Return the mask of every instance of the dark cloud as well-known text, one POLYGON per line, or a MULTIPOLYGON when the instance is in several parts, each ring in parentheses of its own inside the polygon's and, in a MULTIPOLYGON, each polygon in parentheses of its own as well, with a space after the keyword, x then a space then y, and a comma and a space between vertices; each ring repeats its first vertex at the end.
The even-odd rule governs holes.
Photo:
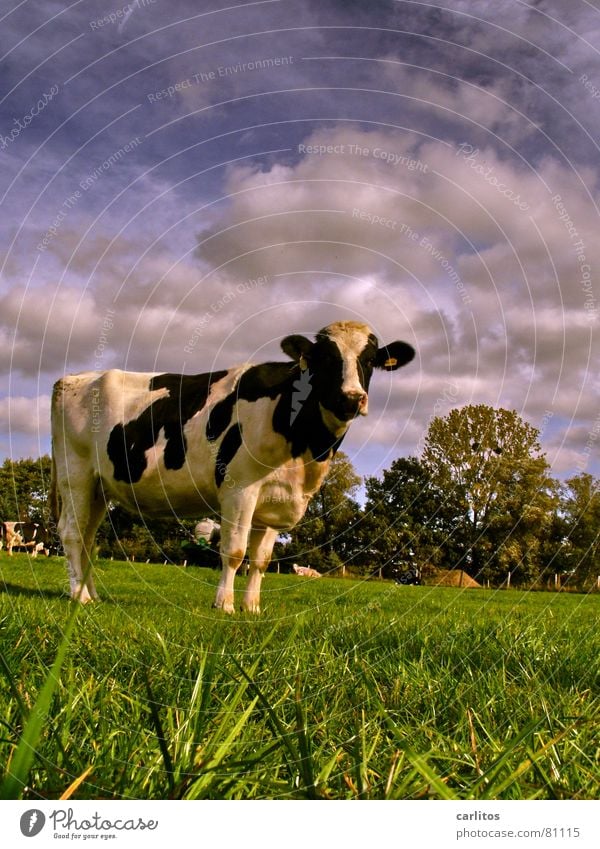
POLYGON ((399 453, 414 453, 432 416, 460 403, 485 402, 514 407, 543 431, 557 472, 567 474, 583 458, 593 468, 596 443, 589 440, 597 415, 598 227, 598 139, 600 135, 600 14, 592 5, 549 2, 497 4, 475 0, 442 0, 434 6, 420 3, 283 0, 216 9, 189 0, 62 4, 17 5, 3 20, 2 90, 0 94, 0 181, 3 282, 0 286, 0 346, 11 367, 3 383, 13 450, 30 453, 38 427, 41 450, 47 445, 47 401, 52 383, 63 371, 111 367, 198 370, 277 355, 279 338, 289 331, 311 333, 340 315, 367 320, 382 339, 406 338, 419 352, 411 371, 374 385, 370 418, 355 424, 350 441, 361 473, 372 473, 399 453))

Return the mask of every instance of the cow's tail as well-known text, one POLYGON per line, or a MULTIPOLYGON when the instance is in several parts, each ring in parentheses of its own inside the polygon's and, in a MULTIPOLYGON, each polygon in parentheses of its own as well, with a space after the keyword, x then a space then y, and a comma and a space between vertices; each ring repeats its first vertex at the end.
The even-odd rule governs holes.
POLYGON ((56 466, 55 456, 53 451, 51 462, 51 475, 49 493, 48 495, 49 511, 51 519, 57 526, 60 514, 60 498, 57 487, 56 466))

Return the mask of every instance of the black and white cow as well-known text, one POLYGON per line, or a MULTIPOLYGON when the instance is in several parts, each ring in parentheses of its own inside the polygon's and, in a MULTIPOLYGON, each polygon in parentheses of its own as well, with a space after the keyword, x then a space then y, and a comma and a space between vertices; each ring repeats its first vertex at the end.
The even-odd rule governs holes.
POLYGON ((110 501, 147 516, 220 516, 222 573, 214 606, 230 613, 234 610, 234 576, 248 551, 250 573, 242 609, 259 613, 261 578, 268 565, 277 534, 293 527, 302 517, 312 496, 320 489, 334 455, 355 416, 367 414, 369 383, 374 367, 392 371, 412 360, 415 350, 403 341, 381 346, 367 325, 346 321, 332 324, 319 331, 314 342, 301 335, 286 336, 280 345, 292 362, 272 362, 195 375, 133 373, 114 370, 66 376, 55 384, 52 403, 53 478, 52 499, 68 563, 72 596, 83 602, 96 598, 91 559, 96 532, 110 501))
POLYGON ((51 551, 51 542, 50 535, 46 529, 41 523, 30 521, 13 521, 0 523, 0 548, 5 547, 11 557, 14 549, 23 548, 30 552, 35 558, 39 552, 43 552, 48 556, 51 551))

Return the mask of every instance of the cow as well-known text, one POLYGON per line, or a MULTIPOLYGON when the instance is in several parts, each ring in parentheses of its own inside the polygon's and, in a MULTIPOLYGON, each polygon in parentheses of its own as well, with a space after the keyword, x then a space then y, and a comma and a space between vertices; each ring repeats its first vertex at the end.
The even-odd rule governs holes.
POLYGON ((291 566, 295 574, 304 577, 320 578, 321 574, 316 570, 310 567, 303 567, 295 563, 291 566))
POLYGON ((110 501, 149 517, 220 517, 222 571, 213 607, 234 613, 234 576, 248 552, 249 577, 241 609, 259 614, 261 578, 269 563, 277 535, 294 527, 323 483, 330 464, 353 419, 368 412, 368 387, 374 368, 394 371, 414 359, 414 349, 403 341, 381 346, 368 325, 342 320, 319 330, 314 341, 297 334, 284 337, 280 346, 291 361, 244 365, 203 374, 138 373, 113 370, 68 375, 55 383, 52 400, 52 465, 51 504, 67 559, 72 597, 84 603, 97 598, 92 572, 94 538, 110 501))
POLYGON ((220 526, 214 519, 206 518, 196 524, 194 531, 194 537, 197 542, 202 542, 208 547, 213 546, 217 546, 220 540, 220 526))
POLYGON ((50 535, 41 523, 30 521, 13 521, 0 523, 1 547, 5 546, 8 554, 12 556, 14 548, 24 548, 30 551, 32 556, 36 557, 38 553, 43 551, 46 555, 50 554, 51 546, 50 535))

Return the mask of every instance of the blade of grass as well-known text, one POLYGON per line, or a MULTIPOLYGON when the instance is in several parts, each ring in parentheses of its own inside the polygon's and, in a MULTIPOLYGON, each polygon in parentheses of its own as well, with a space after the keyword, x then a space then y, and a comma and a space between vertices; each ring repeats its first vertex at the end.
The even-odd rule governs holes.
POLYGON ((93 770, 93 765, 90 765, 80 776, 75 779, 63 793, 59 798, 62 801, 70 799, 71 797, 81 785, 90 774, 93 770))
POLYGON ((20 739, 13 753, 0 787, 0 797, 7 800, 21 798, 43 731, 44 723, 49 712, 52 700, 59 683, 60 673, 67 654, 75 625, 81 607, 80 603, 73 603, 71 610, 54 662, 45 680, 39 695, 31 709, 20 739))
POLYGON ((0 667, 6 678, 11 692, 18 706, 21 716, 23 722, 25 722, 29 714, 29 710, 22 698, 17 686, 9 665, 3 653, 0 650, 0 667))
POLYGON ((306 716, 302 706, 301 685, 300 674, 296 676, 295 701, 296 732, 298 741, 298 745, 301 757, 298 764, 305 788, 310 795, 310 798, 318 798, 315 788, 315 782, 313 768, 313 761, 311 747, 307 732, 307 725, 306 716))
MULTIPOLYGON (((537 762, 543 758, 554 746, 558 742, 564 738, 569 731, 566 730, 561 732, 545 744, 541 749, 533 750, 528 746, 526 750, 527 754, 527 758, 521 762, 517 768, 502 782, 494 787, 494 794, 499 797, 513 784, 530 769, 536 766, 537 762)), ((554 783, 546 776, 544 776, 549 791, 554 794, 554 783)))
POLYGON ((471 791, 474 795, 480 788, 485 787, 485 790, 481 798, 488 798, 491 794, 496 795, 496 786, 494 782, 503 766, 506 765, 510 757, 515 751, 538 727, 542 720, 538 719, 534 719, 525 726, 520 733, 515 736, 501 754, 480 776, 476 782, 472 785, 471 791))
POLYGON ((433 769, 424 755, 420 755, 407 750, 406 756, 421 776, 426 779, 429 784, 443 800, 456 800, 460 798, 453 793, 443 780, 433 769))
POLYGON ((224 759, 230 751, 231 745, 246 723, 249 717, 253 712, 257 702, 255 697, 243 712, 235 724, 216 749, 211 755, 210 760, 206 763, 206 767, 202 766, 202 773, 192 784, 186 795, 186 799, 197 799, 202 795, 203 791, 210 787, 213 780, 212 772, 221 765, 224 759))
POLYGON ((172 759, 167 745, 167 741, 158 709, 158 705, 155 699, 147 672, 145 666, 142 672, 148 701, 148 706, 157 737, 158 743, 164 763, 170 792, 172 793, 175 787, 172 759))

